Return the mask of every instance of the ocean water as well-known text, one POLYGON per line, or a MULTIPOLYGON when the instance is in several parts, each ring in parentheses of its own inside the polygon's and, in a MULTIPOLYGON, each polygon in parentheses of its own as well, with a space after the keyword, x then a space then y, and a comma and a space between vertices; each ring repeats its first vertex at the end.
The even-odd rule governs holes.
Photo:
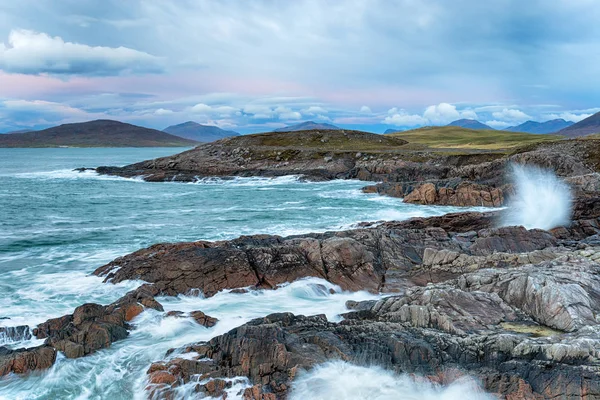
MULTIPOLYGON (((360 181, 302 182, 296 177, 266 178, 208 179, 195 183, 147 183, 137 179, 99 176, 94 172, 74 173, 73 168, 106 165, 121 165, 175 153, 184 150, 168 148, 133 149, 0 149, 0 326, 33 325, 72 312, 75 307, 88 302, 108 304, 141 283, 127 282, 117 285, 103 284, 100 278, 90 275, 93 270, 117 257, 158 242, 229 239, 242 235, 262 233, 285 235, 350 228, 361 221, 399 220, 417 216, 432 216, 466 209, 408 205, 397 199, 362 193, 359 189, 366 184, 360 181)), ((167 310, 191 311, 201 310, 221 320, 215 327, 208 329, 195 324, 190 318, 165 318, 163 314, 149 310, 134 320, 136 328, 127 339, 84 359, 69 360, 62 357, 50 370, 25 377, 11 376, 0 379, 0 399, 121 399, 144 398, 145 372, 151 362, 162 359, 167 349, 211 338, 251 319, 273 312, 287 311, 303 314, 326 313, 333 321, 343 312, 345 301, 378 298, 368 293, 346 293, 322 280, 310 279, 292 283, 275 291, 259 291, 246 294, 221 293, 211 298, 185 296, 159 299, 167 310), (333 295, 322 288, 335 289, 333 295)), ((0 336, 0 344, 15 348, 34 345, 38 341, 10 342, 0 336)), ((193 387, 186 385, 179 390, 179 398, 194 398, 193 387)), ((240 376, 229 398, 236 398, 237 391, 249 383, 240 376)), ((344 368, 345 376, 366 372, 350 367, 344 368)), ((386 375, 386 379, 406 381, 406 377, 386 375)), ((323 368, 342 368, 335 364, 323 368)))

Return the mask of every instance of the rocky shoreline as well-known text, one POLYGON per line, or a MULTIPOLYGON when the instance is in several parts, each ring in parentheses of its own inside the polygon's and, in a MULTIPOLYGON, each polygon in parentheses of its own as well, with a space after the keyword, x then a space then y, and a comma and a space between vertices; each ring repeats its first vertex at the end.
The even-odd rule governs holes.
POLYGON ((600 180, 596 174, 600 169, 600 140, 572 140, 542 143, 527 146, 508 152, 495 152, 419 149, 412 148, 404 141, 383 136, 354 131, 316 131, 297 133, 275 133, 241 136, 206 144, 176 155, 142 162, 122 167, 99 167, 95 170, 100 174, 128 177, 138 177, 151 182, 173 181, 178 182, 196 182, 204 178, 261 177, 299 176, 303 179, 317 181, 340 179, 355 179, 378 183, 364 187, 365 192, 404 198, 405 203, 437 205, 501 207, 514 192, 509 166, 513 164, 535 165, 554 171, 559 177, 570 178, 575 190, 596 191, 600 188, 600 180))
MULTIPOLYGON (((390 294, 378 302, 350 302, 342 323, 329 322, 324 316, 268 315, 206 342, 192 344, 178 351, 192 354, 156 363, 148 369, 149 394, 169 399, 171 389, 200 377, 213 383, 196 388, 212 395, 221 395, 229 382, 226 378, 246 375, 256 385, 245 393, 247 399, 285 399, 296 372, 330 360, 343 360, 364 365, 378 365, 400 372, 417 373, 445 383, 465 373, 481 380, 485 389, 509 399, 526 398, 600 398, 600 334, 599 327, 600 299, 600 214, 589 207, 588 200, 571 227, 544 231, 516 227, 494 228, 498 213, 463 213, 384 224, 347 231, 286 237, 261 235, 220 242, 161 244, 124 256, 94 271, 109 283, 137 279, 149 282, 110 305, 85 304, 66 316, 48 321, 31 330, 35 337, 46 340, 44 345, 33 349, 3 350, 0 354, 0 374, 23 373, 51 367, 59 350, 70 358, 80 358, 128 337, 129 322, 147 308, 164 310, 154 297, 160 295, 175 295, 199 289, 208 297, 224 289, 277 289, 277 285, 305 277, 320 277, 347 290, 366 290, 390 294)), ((202 313, 196 320, 208 326, 217 322, 202 313)))
MULTIPOLYGON (((571 225, 546 231, 515 226, 497 227, 503 211, 458 213, 399 222, 369 223, 353 230, 290 236, 256 235, 218 242, 160 243, 116 259, 93 272, 109 284, 138 279, 147 282, 110 305, 84 304, 68 315, 46 321, 36 327, 20 327, 0 332, 15 339, 28 335, 45 341, 42 346, 16 350, 0 346, 0 377, 11 373, 22 374, 51 368, 61 351, 67 358, 84 357, 127 337, 133 328, 130 322, 147 309, 166 312, 156 298, 200 291, 208 297, 228 288, 240 291, 277 289, 279 285, 309 277, 321 278, 348 291, 365 290, 386 295, 380 301, 349 301, 342 322, 332 322, 322 315, 280 313, 264 316, 216 337, 173 350, 148 367, 147 380, 148 397, 172 399, 178 386, 196 382, 195 392, 222 397, 233 377, 247 376, 253 386, 242 393, 245 400, 285 400, 298 373, 330 360, 342 360, 361 365, 376 365, 401 373, 418 374, 445 385, 467 374, 479 380, 485 390, 505 399, 600 399, 600 160, 600 141, 567 141, 538 145, 509 154, 434 155, 415 152, 402 153, 403 142, 396 151, 324 151, 311 148, 292 153, 266 146, 241 148, 240 138, 211 143, 181 154, 119 168, 102 166, 97 172, 122 176, 141 176, 150 181, 188 181, 209 176, 258 176, 303 175, 309 179, 351 178, 383 182, 366 190, 397 196, 417 204, 502 205, 513 191, 505 171, 510 162, 550 168, 572 185, 575 197, 571 225)), ((315 141, 358 140, 358 133, 343 133, 314 136, 315 141)), ((219 322, 199 309, 189 315, 206 327, 219 322)))

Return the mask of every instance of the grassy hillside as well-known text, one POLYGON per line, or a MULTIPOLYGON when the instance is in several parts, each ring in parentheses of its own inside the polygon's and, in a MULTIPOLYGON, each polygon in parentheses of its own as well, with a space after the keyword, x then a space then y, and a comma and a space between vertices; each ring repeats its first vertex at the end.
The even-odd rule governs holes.
POLYGON ((300 149, 324 151, 362 151, 385 150, 392 150, 402 148, 407 142, 391 135, 382 135, 359 131, 349 130, 307 130, 305 131, 283 132, 272 132, 250 135, 246 135, 225 139, 221 142, 232 146, 243 147, 261 147, 284 148, 300 149))
POLYGON ((475 130, 452 126, 447 126, 443 127, 428 127, 402 132, 394 133, 387 136, 403 139, 412 144, 421 145, 431 148, 470 149, 493 150, 511 149, 522 145, 562 139, 562 137, 557 135, 540 135, 524 133, 490 130, 475 130))

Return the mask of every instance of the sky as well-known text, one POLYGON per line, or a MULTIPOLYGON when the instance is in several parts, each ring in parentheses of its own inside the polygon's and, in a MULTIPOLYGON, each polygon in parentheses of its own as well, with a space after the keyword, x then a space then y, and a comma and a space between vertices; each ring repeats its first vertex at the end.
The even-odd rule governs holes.
POLYGON ((461 118, 477 119, 499 130, 529 120, 543 121, 560 118, 576 122, 600 110, 600 0, 243 0, 0 0, 0 132, 22 129, 40 129, 60 124, 98 119, 113 119, 159 129, 190 120, 244 133, 266 131, 307 120, 326 122, 346 128, 379 132, 430 125, 442 125, 461 118))

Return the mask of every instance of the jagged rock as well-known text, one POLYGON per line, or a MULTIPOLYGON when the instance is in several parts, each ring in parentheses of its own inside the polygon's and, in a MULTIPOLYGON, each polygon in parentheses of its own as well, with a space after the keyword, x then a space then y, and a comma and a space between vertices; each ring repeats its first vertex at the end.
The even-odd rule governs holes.
POLYGON ((129 322, 143 311, 144 306, 162 311, 162 307, 149 292, 150 288, 145 285, 140 288, 127 294, 123 297, 110 305, 106 306, 90 303, 76 308, 73 314, 49 320, 39 325, 32 333, 39 339, 46 339, 46 344, 53 347, 62 352, 69 358, 78 358, 92 353, 100 349, 109 347, 115 341, 124 339, 128 336, 129 322))
POLYGON ((0 343, 5 343, 21 341, 28 340, 32 338, 32 334, 29 326, 25 326, 5 327, 0 326, 0 343))
POLYGON ((188 350, 199 353, 198 360, 185 360, 185 367, 181 367, 181 358, 166 363, 163 368, 171 370, 178 382, 188 382, 194 376, 204 379, 224 377, 248 376, 255 386, 246 392, 250 399, 268 393, 270 399, 285 399, 293 379, 300 370, 334 359, 370 365, 380 365, 397 371, 437 376, 446 371, 456 368, 481 378, 487 390, 512 398, 524 393, 529 396, 546 398, 568 393, 581 398, 593 399, 600 395, 600 368, 591 366, 598 361, 598 334, 593 339, 593 345, 586 351, 577 350, 580 346, 576 338, 541 340, 521 335, 503 333, 497 330, 488 333, 458 335, 436 330, 410 327, 403 323, 379 320, 388 313, 380 310, 383 314, 372 311, 371 317, 352 319, 338 323, 330 323, 322 316, 305 317, 288 314, 274 314, 250 322, 210 341, 191 346, 188 350))
POLYGON ((578 257, 571 258, 564 256, 551 261, 547 261, 536 265, 529 265, 505 270, 489 269, 480 270, 470 274, 466 274, 458 278, 459 286, 465 290, 473 290, 489 292, 498 294, 506 303, 521 310, 526 313, 534 320, 541 324, 563 331, 571 332, 590 325, 595 325, 600 322, 596 317, 600 312, 600 265, 578 257))
POLYGON ((11 350, 5 347, 0 347, 0 377, 10 373, 23 374, 34 371, 48 369, 53 365, 56 359, 56 350, 48 346, 40 346, 35 348, 11 350))
POLYGON ((214 326, 218 321, 218 319, 207 315, 201 311, 194 311, 190 313, 190 315, 197 323, 208 328, 214 326))

